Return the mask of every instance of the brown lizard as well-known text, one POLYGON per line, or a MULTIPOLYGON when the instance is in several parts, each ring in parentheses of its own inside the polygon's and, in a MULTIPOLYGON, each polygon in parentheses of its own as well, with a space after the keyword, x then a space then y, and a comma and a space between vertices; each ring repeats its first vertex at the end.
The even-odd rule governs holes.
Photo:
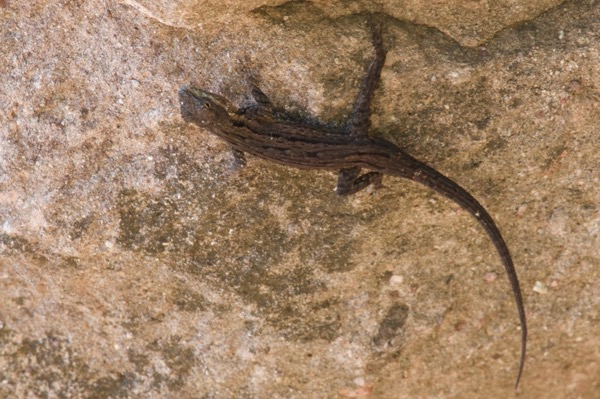
POLYGON ((382 42, 381 27, 373 27, 373 43, 375 50, 375 57, 369 67, 361 89, 355 101, 350 120, 345 128, 336 128, 314 123, 305 123, 278 119, 273 112, 272 104, 264 93, 254 85, 252 91, 256 105, 240 109, 221 96, 195 88, 184 86, 179 92, 181 113, 184 120, 205 128, 223 139, 231 145, 237 162, 244 163, 244 152, 282 164, 306 169, 339 169, 339 173, 336 192, 340 195, 348 195, 358 192, 371 184, 380 185, 383 175, 390 175, 409 179, 429 187, 458 204, 473 216, 485 230, 493 243, 503 263, 511 285, 519 316, 521 328, 521 353, 515 388, 519 383, 523 370, 526 350, 527 330, 526 319, 520 286, 509 250, 498 228, 492 218, 482 205, 462 187, 431 167, 417 160, 386 140, 369 137, 370 119, 370 103, 378 83, 386 55, 382 42), (361 167, 372 171, 361 175, 361 167))

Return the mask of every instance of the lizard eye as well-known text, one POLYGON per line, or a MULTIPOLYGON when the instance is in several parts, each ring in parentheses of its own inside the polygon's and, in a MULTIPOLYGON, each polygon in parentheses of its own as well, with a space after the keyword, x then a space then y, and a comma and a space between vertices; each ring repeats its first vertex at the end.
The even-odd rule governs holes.
POLYGON ((209 102, 205 102, 204 105, 205 108, 209 109, 211 108, 211 104, 209 102))

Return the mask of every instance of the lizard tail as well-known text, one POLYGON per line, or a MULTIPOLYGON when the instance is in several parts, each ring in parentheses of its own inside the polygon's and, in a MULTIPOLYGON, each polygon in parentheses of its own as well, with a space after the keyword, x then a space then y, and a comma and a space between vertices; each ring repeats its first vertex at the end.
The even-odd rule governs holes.
POLYGON ((517 275, 510 252, 500 232, 493 219, 481 204, 468 192, 449 178, 425 164, 402 152, 400 162, 403 166, 398 170, 390 170, 389 174, 399 175, 422 184, 434 190, 452 200, 470 213, 485 230, 493 243, 502 261, 509 281, 511 285, 519 316, 521 331, 521 352, 518 372, 515 385, 515 390, 518 386, 523 372, 526 353, 527 329, 526 318, 520 286, 517 275))

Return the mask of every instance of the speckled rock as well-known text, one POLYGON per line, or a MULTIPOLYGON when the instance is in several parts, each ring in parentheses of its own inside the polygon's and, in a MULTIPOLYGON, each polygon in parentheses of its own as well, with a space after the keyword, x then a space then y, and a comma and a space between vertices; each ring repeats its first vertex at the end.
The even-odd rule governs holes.
POLYGON ((600 6, 596 0, 476 1, 296 1, 29 1, 0 0, 0 371, 0 398, 265 398, 564 397, 595 398, 600 390, 600 294, 600 146, 600 6), (334 194, 335 172, 301 171, 250 158, 247 167, 237 169, 226 145, 208 132, 181 121, 176 91, 188 83, 225 95, 240 105, 250 102, 249 81, 254 78, 279 109, 335 125, 343 124, 373 53, 365 21, 374 12, 382 19, 388 56, 373 108, 373 132, 440 170, 471 191, 495 217, 511 249, 522 284, 530 326, 529 354, 519 393, 514 388, 519 352, 518 320, 509 285, 493 246, 474 220, 454 204, 413 183, 387 178, 384 188, 341 199, 334 194))

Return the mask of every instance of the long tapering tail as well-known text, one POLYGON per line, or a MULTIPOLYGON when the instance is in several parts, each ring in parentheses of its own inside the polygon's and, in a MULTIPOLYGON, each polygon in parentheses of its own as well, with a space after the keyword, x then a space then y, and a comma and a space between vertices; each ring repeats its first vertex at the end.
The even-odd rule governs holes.
POLYGON ((526 318, 520 285, 509 250, 500 232, 493 219, 481 204, 467 191, 450 179, 434 169, 401 151, 399 163, 403 166, 398 170, 388 170, 390 174, 401 176, 423 184, 455 202, 470 213, 484 228, 495 247, 502 261, 508 278, 511 285, 519 316, 521 328, 521 353, 518 373, 516 378, 515 389, 519 384, 524 367, 526 352, 527 330, 526 318))

